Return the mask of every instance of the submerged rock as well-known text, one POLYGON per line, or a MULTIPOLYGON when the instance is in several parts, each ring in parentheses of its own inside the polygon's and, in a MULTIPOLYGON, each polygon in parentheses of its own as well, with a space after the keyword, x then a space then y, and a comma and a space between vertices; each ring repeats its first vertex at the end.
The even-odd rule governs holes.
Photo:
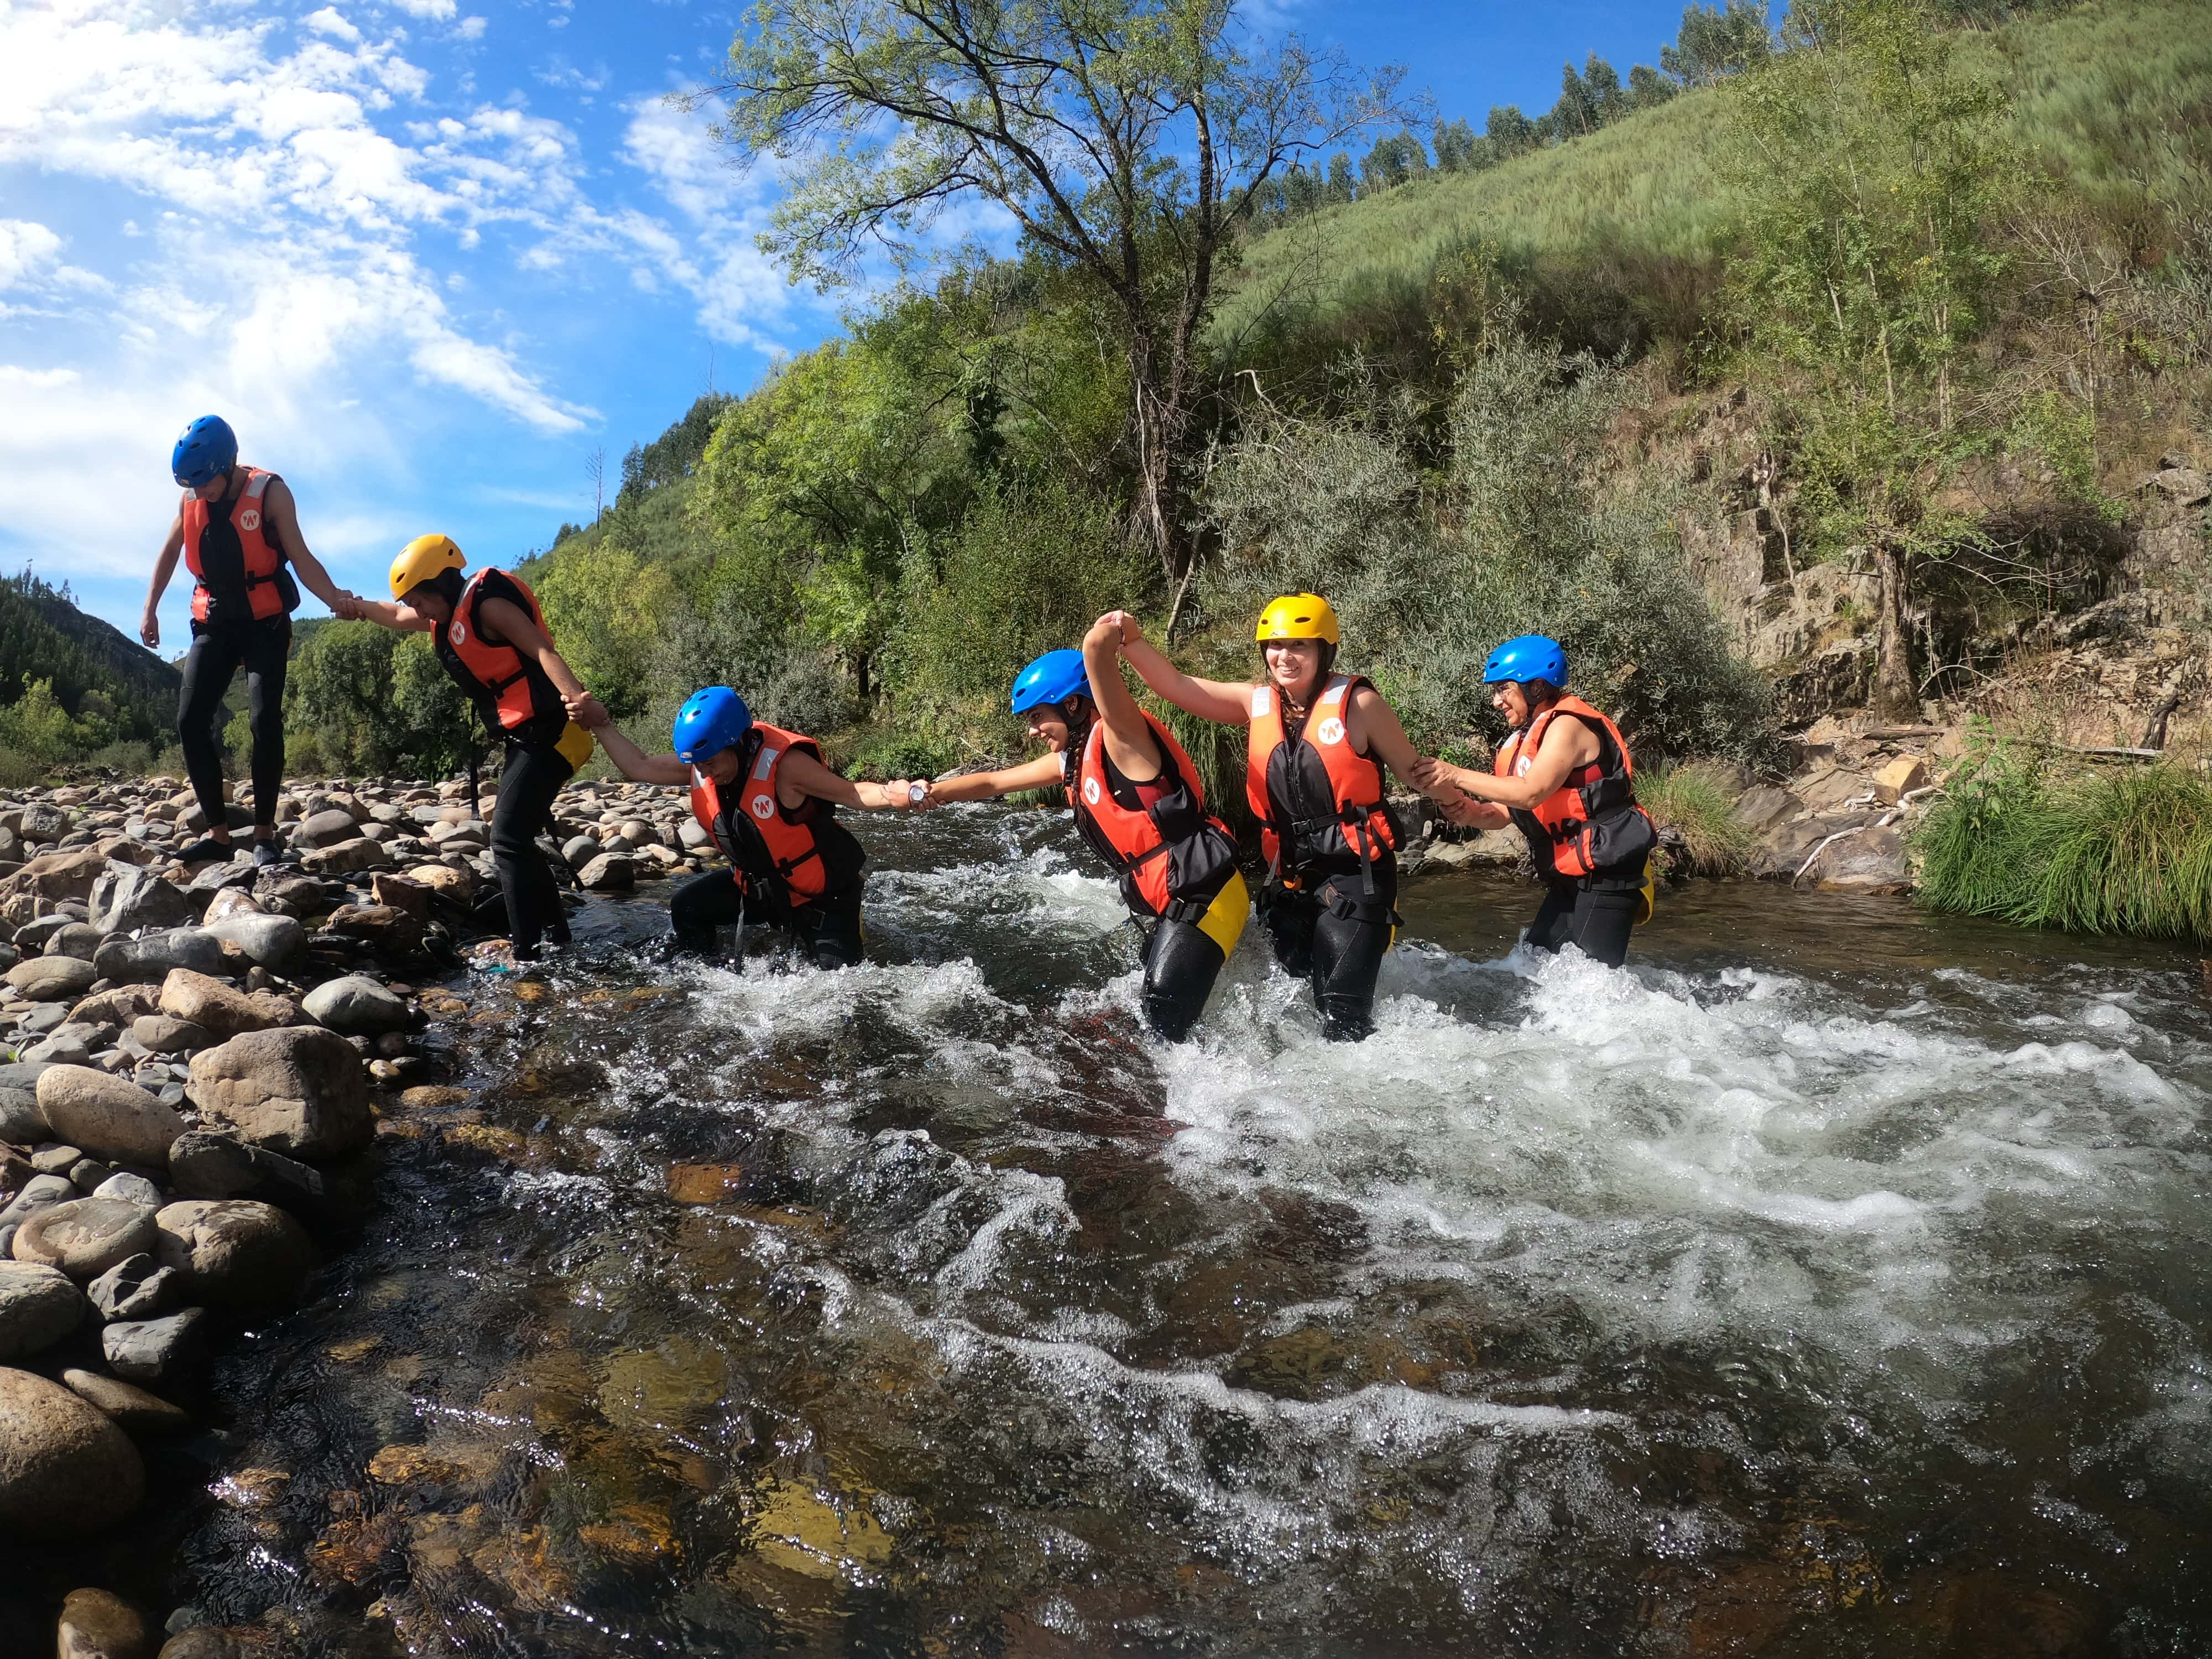
POLYGON ((144 1495, 145 1471, 137 1449, 116 1424, 65 1388, 28 1372, 0 1367, 0 1530, 23 1539, 77 1538, 110 1527, 134 1510, 144 1495))
POLYGON ((296 1027, 246 1033, 192 1058, 189 1097, 212 1125, 230 1127, 244 1140, 289 1155, 315 1158, 336 1157, 366 1146, 374 1129, 359 1055, 343 1036, 319 1027, 296 1027))
POLYGON ((133 1607, 109 1591, 94 1589, 82 1589, 70 1592, 64 1601, 58 1629, 57 1659, 152 1659, 154 1647, 144 1620, 133 1607))

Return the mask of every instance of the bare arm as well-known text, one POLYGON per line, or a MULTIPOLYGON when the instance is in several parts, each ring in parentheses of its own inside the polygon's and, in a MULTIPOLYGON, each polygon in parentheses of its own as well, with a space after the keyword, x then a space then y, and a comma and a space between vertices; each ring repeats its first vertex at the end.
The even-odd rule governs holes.
POLYGON ((306 544, 298 523, 295 501, 287 484, 280 478, 272 480, 264 493, 264 509, 278 547, 283 551, 304 585, 336 613, 342 613, 347 608, 341 599, 342 592, 306 544))
POLYGON ((1402 781, 1442 802, 1448 799, 1452 792, 1440 784, 1435 787, 1421 782, 1419 762, 1392 705, 1370 686, 1361 685, 1352 693, 1346 728, 1356 752, 1378 757, 1402 781))
POLYGON ((152 649, 159 647, 158 605, 173 574, 184 545, 181 512, 173 520, 155 567, 142 622, 140 637, 148 648, 152 649))
POLYGON ((438 626, 435 621, 400 603, 372 600, 354 596, 348 598, 341 614, 349 614, 353 619, 366 620, 400 631, 434 632, 438 626))
POLYGON ((477 611, 481 620, 526 659, 536 662, 547 676, 578 722, 591 729, 595 724, 587 715, 599 709, 599 706, 560 656, 550 639, 531 617, 510 600, 488 596, 479 600, 477 611))
POLYGON ((1124 611, 1113 611, 1099 619, 1102 623, 1112 623, 1122 631, 1121 653, 1150 689, 1186 712, 1223 724, 1243 725, 1249 720, 1253 690, 1252 684, 1217 682, 1189 676, 1178 670, 1144 637, 1135 617, 1124 611))
POLYGON ((1493 802, 1503 807, 1533 807, 1562 787, 1570 772, 1596 759, 1599 747, 1595 734, 1578 719, 1555 719, 1548 727, 1540 750, 1526 773, 1519 776, 1500 776, 1449 765, 1440 761, 1421 763, 1422 775, 1437 783, 1447 783, 1480 801, 1493 802))
MULTIPOLYGON (((907 810, 914 805, 911 781, 900 780, 886 784, 853 781, 842 777, 809 755, 795 750, 784 757, 777 777, 779 796, 795 789, 802 798, 810 796, 864 810, 907 810)), ((795 807, 800 802, 785 799, 784 805, 795 807)))
POLYGON ((610 721, 593 729, 593 735, 624 777, 631 781, 679 786, 690 783, 691 769, 674 755, 648 756, 610 721))
POLYGON ((1062 758, 1054 753, 1013 767, 994 771, 967 774, 932 783, 929 787, 928 804, 933 805, 999 799, 1020 791, 1059 787, 1064 780, 1062 758))
POLYGON ((1104 728, 1104 746, 1114 768, 1133 783, 1148 782, 1160 776, 1163 759, 1149 724, 1129 691, 1121 672, 1120 655, 1127 633, 1127 625, 1103 617, 1087 633, 1082 647, 1088 684, 1104 728))

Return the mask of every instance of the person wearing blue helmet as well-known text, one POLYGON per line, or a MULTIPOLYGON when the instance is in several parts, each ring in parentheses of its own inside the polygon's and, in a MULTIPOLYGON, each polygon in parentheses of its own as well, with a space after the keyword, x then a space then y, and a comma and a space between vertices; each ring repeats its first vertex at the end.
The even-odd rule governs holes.
POLYGON ((1624 963, 1633 926, 1650 913, 1649 854, 1657 840, 1651 821, 1635 799, 1630 747, 1611 718, 1566 691, 1568 661, 1558 641, 1533 634, 1508 641, 1489 654, 1484 681, 1495 689, 1492 702, 1512 728, 1486 775, 1431 759, 1419 763, 1415 776, 1423 787, 1458 790, 1462 799, 1445 808, 1451 821, 1486 829, 1512 823, 1522 830, 1548 890, 1525 937, 1530 946, 1550 953, 1572 943, 1588 956, 1616 969, 1624 963))
POLYGON ((156 562, 142 620, 141 638, 149 649, 160 646, 159 606, 180 556, 195 579, 191 624, 192 641, 182 670, 177 728, 190 781, 207 824, 207 835, 179 854, 187 865, 234 857, 222 790, 222 750, 216 729, 231 681, 242 666, 246 673, 256 863, 271 865, 283 857, 275 822, 284 762, 283 701, 291 638, 290 614, 301 602, 292 572, 337 613, 345 598, 304 543, 291 490, 275 473, 240 464, 237 438, 226 421, 210 414, 188 424, 172 450, 172 477, 185 494, 156 562))
POLYGON ((671 921, 679 948, 711 955, 721 929, 746 922, 772 926, 784 933, 820 968, 842 967, 861 960, 865 850, 834 815, 838 805, 865 810, 912 810, 921 804, 927 786, 906 780, 884 784, 848 780, 829 768, 815 739, 754 719, 743 699, 729 687, 714 686, 694 693, 674 718, 670 755, 647 756, 586 699, 571 702, 627 779, 689 788, 693 815, 732 867, 694 877, 678 889, 671 902, 671 921))
POLYGON ((1139 708, 1121 673, 1121 629, 1103 619, 1086 635, 1082 650, 1050 651, 1024 667, 1012 684, 1012 711, 1027 715, 1030 735, 1050 752, 1016 767, 947 779, 930 786, 929 804, 984 800, 1024 790, 1063 787, 1081 836, 1115 873, 1128 910, 1150 929, 1144 952, 1143 1006, 1148 1023, 1169 1041, 1181 1041, 1194 1025, 1248 917, 1249 899, 1227 828, 1207 813, 1197 769, 1165 726, 1139 708))

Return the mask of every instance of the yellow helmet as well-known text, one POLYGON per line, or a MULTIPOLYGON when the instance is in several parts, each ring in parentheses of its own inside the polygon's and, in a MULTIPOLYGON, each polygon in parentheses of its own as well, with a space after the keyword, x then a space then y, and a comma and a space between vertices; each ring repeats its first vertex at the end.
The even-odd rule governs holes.
POLYGON ((1255 640, 1319 639, 1333 646, 1340 644, 1340 632, 1336 614, 1326 600, 1310 592, 1280 597, 1268 605, 1261 615, 1255 632, 1255 640))
POLYGON ((465 566, 465 559, 457 544, 442 534, 432 533, 417 537, 403 549, 392 564, 390 575, 392 591, 394 599, 403 599, 409 591, 448 569, 459 570, 465 566))

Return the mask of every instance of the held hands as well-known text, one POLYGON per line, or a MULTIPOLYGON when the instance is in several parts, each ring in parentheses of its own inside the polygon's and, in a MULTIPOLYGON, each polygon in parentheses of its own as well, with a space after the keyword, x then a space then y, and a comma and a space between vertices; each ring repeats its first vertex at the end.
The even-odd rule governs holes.
POLYGON ((586 690, 580 690, 574 694, 564 694, 563 701, 571 719, 587 731, 597 731, 611 724, 611 716, 599 700, 586 690))
POLYGON ((1129 645, 1144 642, 1145 637, 1140 624, 1133 615, 1124 611, 1116 610, 1106 613, 1098 618, 1093 629, 1110 629, 1119 633, 1118 645, 1125 650, 1129 645))
POLYGON ((1411 770, 1411 780, 1416 787, 1434 796, 1447 789, 1463 789, 1472 775, 1438 758, 1420 757, 1414 763, 1411 770))
POLYGON ((1480 804, 1462 794, 1441 804, 1440 810, 1446 821, 1464 827, 1476 826, 1480 811, 1480 804))
POLYGON ((884 805, 891 810, 904 811, 925 811, 931 805, 929 784, 926 781, 896 780, 881 786, 885 793, 884 805))

